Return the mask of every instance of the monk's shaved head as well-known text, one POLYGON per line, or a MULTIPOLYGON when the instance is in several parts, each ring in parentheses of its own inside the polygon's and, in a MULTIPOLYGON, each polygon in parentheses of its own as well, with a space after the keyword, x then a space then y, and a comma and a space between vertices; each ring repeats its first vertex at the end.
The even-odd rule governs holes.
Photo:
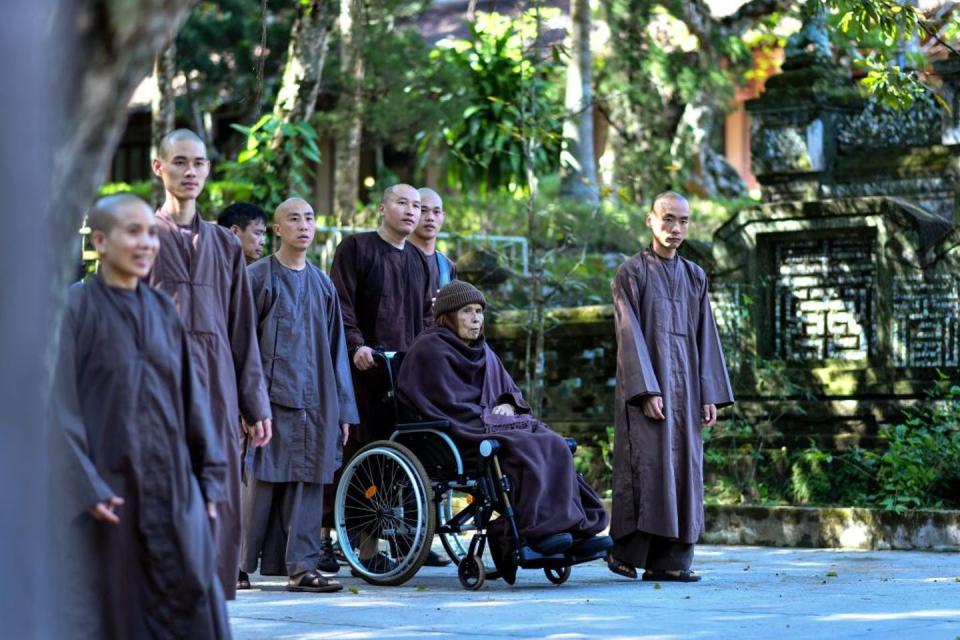
POLYGON ((417 190, 422 199, 424 197, 429 197, 434 198, 442 202, 442 198, 437 192, 432 189, 424 187, 417 190))
POLYGON ((99 231, 107 234, 117 224, 121 210, 130 207, 141 207, 153 216, 153 212, 144 200, 133 194, 125 193, 106 196, 97 200, 89 212, 87 218, 88 225, 92 231, 99 231))
MULTIPOLYGON (((409 190, 415 193, 418 191, 409 184, 401 183, 399 184, 391 185, 384 190, 381 202, 381 204, 385 204, 389 202, 393 199, 400 196, 403 191, 409 190)), ((419 193, 418 198, 419 200, 419 193)))
POLYGON ((685 204, 689 209, 689 204, 686 198, 680 193, 673 191, 664 191, 655 196, 652 206, 653 211, 659 214, 662 210, 662 205, 668 202, 685 204))
POLYGON ((273 217, 273 222, 277 223, 281 221, 284 214, 291 211, 302 211, 308 209, 314 211, 308 202, 301 198, 295 197, 291 197, 281 203, 275 210, 273 217))
POLYGON ((182 141, 189 141, 198 143, 205 147, 204 141, 194 132, 188 129, 176 129, 166 134, 161 140, 158 147, 158 155, 162 158, 169 159, 172 146, 176 143, 182 141))

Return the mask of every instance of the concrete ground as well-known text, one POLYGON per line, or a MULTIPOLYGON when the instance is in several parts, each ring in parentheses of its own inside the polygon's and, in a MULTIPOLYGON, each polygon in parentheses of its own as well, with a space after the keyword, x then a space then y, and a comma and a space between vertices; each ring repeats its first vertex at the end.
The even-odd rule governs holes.
POLYGON ((704 578, 699 584, 633 582, 611 574, 601 561, 574 567, 570 581, 558 587, 548 583, 540 570, 521 570, 513 588, 500 581, 490 581, 478 592, 463 591, 452 568, 425 568, 405 586, 389 588, 373 587, 341 569, 342 592, 327 595, 284 592, 284 580, 254 576, 254 589, 241 593, 229 606, 234 638, 364 639, 437 637, 574 638, 841 638, 960 639, 960 555, 950 553, 842 551, 746 547, 701 546, 697 550, 695 568, 704 578))

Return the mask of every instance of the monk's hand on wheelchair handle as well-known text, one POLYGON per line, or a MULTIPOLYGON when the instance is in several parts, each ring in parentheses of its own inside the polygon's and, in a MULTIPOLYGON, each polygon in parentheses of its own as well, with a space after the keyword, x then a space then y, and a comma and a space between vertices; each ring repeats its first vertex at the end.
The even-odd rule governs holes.
POLYGON ((644 398, 643 408, 643 412, 645 416, 653 420, 664 420, 665 416, 663 412, 663 400, 661 396, 655 395, 651 395, 644 398))
POLYGON ((349 437, 349 429, 350 427, 349 423, 343 423, 340 425, 341 433, 341 445, 346 447, 349 437))
POLYGON ((365 371, 372 368, 376 365, 373 354, 373 350, 367 346, 359 346, 356 350, 353 356, 353 364, 361 371, 365 371))

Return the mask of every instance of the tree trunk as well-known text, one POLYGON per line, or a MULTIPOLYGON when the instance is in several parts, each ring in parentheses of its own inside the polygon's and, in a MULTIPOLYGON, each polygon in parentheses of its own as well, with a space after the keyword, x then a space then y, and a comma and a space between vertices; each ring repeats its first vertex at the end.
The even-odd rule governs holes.
POLYGON ((291 138, 285 125, 289 123, 308 123, 315 113, 329 41, 332 14, 329 0, 313 0, 305 4, 301 3, 292 27, 286 62, 272 115, 278 125, 271 143, 274 149, 284 149, 278 154, 279 162, 276 170, 282 181, 287 184, 290 195, 296 194, 308 200, 312 199, 312 186, 308 173, 302 169, 305 165, 299 156, 301 150, 298 136, 292 136, 293 146, 285 145, 291 138))
MULTIPOLYGON (((151 158, 158 157, 159 144, 163 137, 175 128, 175 121, 176 109, 173 82, 176 72, 176 44, 174 39, 166 49, 154 58, 154 68, 153 73, 156 85, 151 105, 151 158)), ((154 179, 153 190, 153 204, 158 205, 163 202, 164 194, 163 183, 158 179, 154 179)))
POLYGON ((0 447, 0 479, 4 508, 13 516, 0 520, 0 560, 5 572, 0 588, 5 636, 17 638, 67 637, 72 629, 57 629, 60 603, 50 575, 60 575, 73 584, 82 585, 69 570, 76 566, 77 550, 54 545, 53 534, 66 530, 66 511, 58 509, 65 487, 49 488, 51 432, 45 420, 54 356, 58 347, 59 318, 69 282, 76 278, 79 256, 78 231, 96 188, 102 183, 127 119, 126 107, 137 85, 149 74, 156 52, 177 33, 193 4, 193 0, 147 0, 128 2, 34 0, 4 4, 5 35, 0 41, 0 52, 5 60, 17 62, 0 67, 0 81, 8 96, 0 102, 0 117, 8 126, 0 143, 0 187, 7 211, 5 232, 17 240, 0 252, 0 300, 6 312, 0 315, 0 404, 3 408, 0 427, 5 439, 0 447))
POLYGON ((334 214, 340 225, 349 226, 353 221, 359 189, 359 172, 362 129, 362 87, 365 70, 362 35, 364 22, 362 1, 358 0, 342 0, 339 24, 341 39, 341 72, 344 83, 344 89, 337 107, 341 114, 347 114, 348 121, 338 128, 335 143, 334 214))
POLYGON ((571 38, 570 59, 567 70, 565 105, 567 113, 563 128, 563 150, 561 154, 561 195, 594 206, 599 204, 597 184, 593 129, 592 62, 590 43, 591 19, 589 0, 571 0, 571 38))
MULTIPOLYGON (((67 62, 70 68, 70 81, 65 88, 64 101, 68 105, 61 139, 56 142, 51 189, 53 200, 49 215, 57 233, 54 244, 64 257, 70 255, 69 247, 75 243, 77 231, 95 190, 103 181, 126 122, 127 105, 136 87, 149 73, 156 53, 177 34, 196 0, 143 0, 137 3, 117 5, 103 1, 89 0, 77 3, 63 3, 61 18, 72 32, 68 36, 77 43, 67 62)), ((59 259, 64 268, 60 282, 65 285, 71 270, 59 259)))
POLYGON ((314 114, 321 84, 322 74, 328 48, 332 16, 329 0, 314 0, 307 4, 301 4, 293 25, 287 55, 287 59, 273 111, 273 118, 285 122, 308 122, 314 114))

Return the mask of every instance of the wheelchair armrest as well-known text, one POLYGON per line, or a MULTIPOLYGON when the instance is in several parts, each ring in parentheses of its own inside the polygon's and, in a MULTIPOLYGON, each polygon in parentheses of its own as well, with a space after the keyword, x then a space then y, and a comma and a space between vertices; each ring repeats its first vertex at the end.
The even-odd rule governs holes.
POLYGON ((576 439, 569 437, 565 437, 565 440, 569 449, 572 455, 577 451, 578 445, 576 439))
POLYGON ((418 422, 398 423, 393 429, 398 432, 425 430, 449 431, 451 426, 448 420, 435 420, 433 421, 424 421, 418 422))

